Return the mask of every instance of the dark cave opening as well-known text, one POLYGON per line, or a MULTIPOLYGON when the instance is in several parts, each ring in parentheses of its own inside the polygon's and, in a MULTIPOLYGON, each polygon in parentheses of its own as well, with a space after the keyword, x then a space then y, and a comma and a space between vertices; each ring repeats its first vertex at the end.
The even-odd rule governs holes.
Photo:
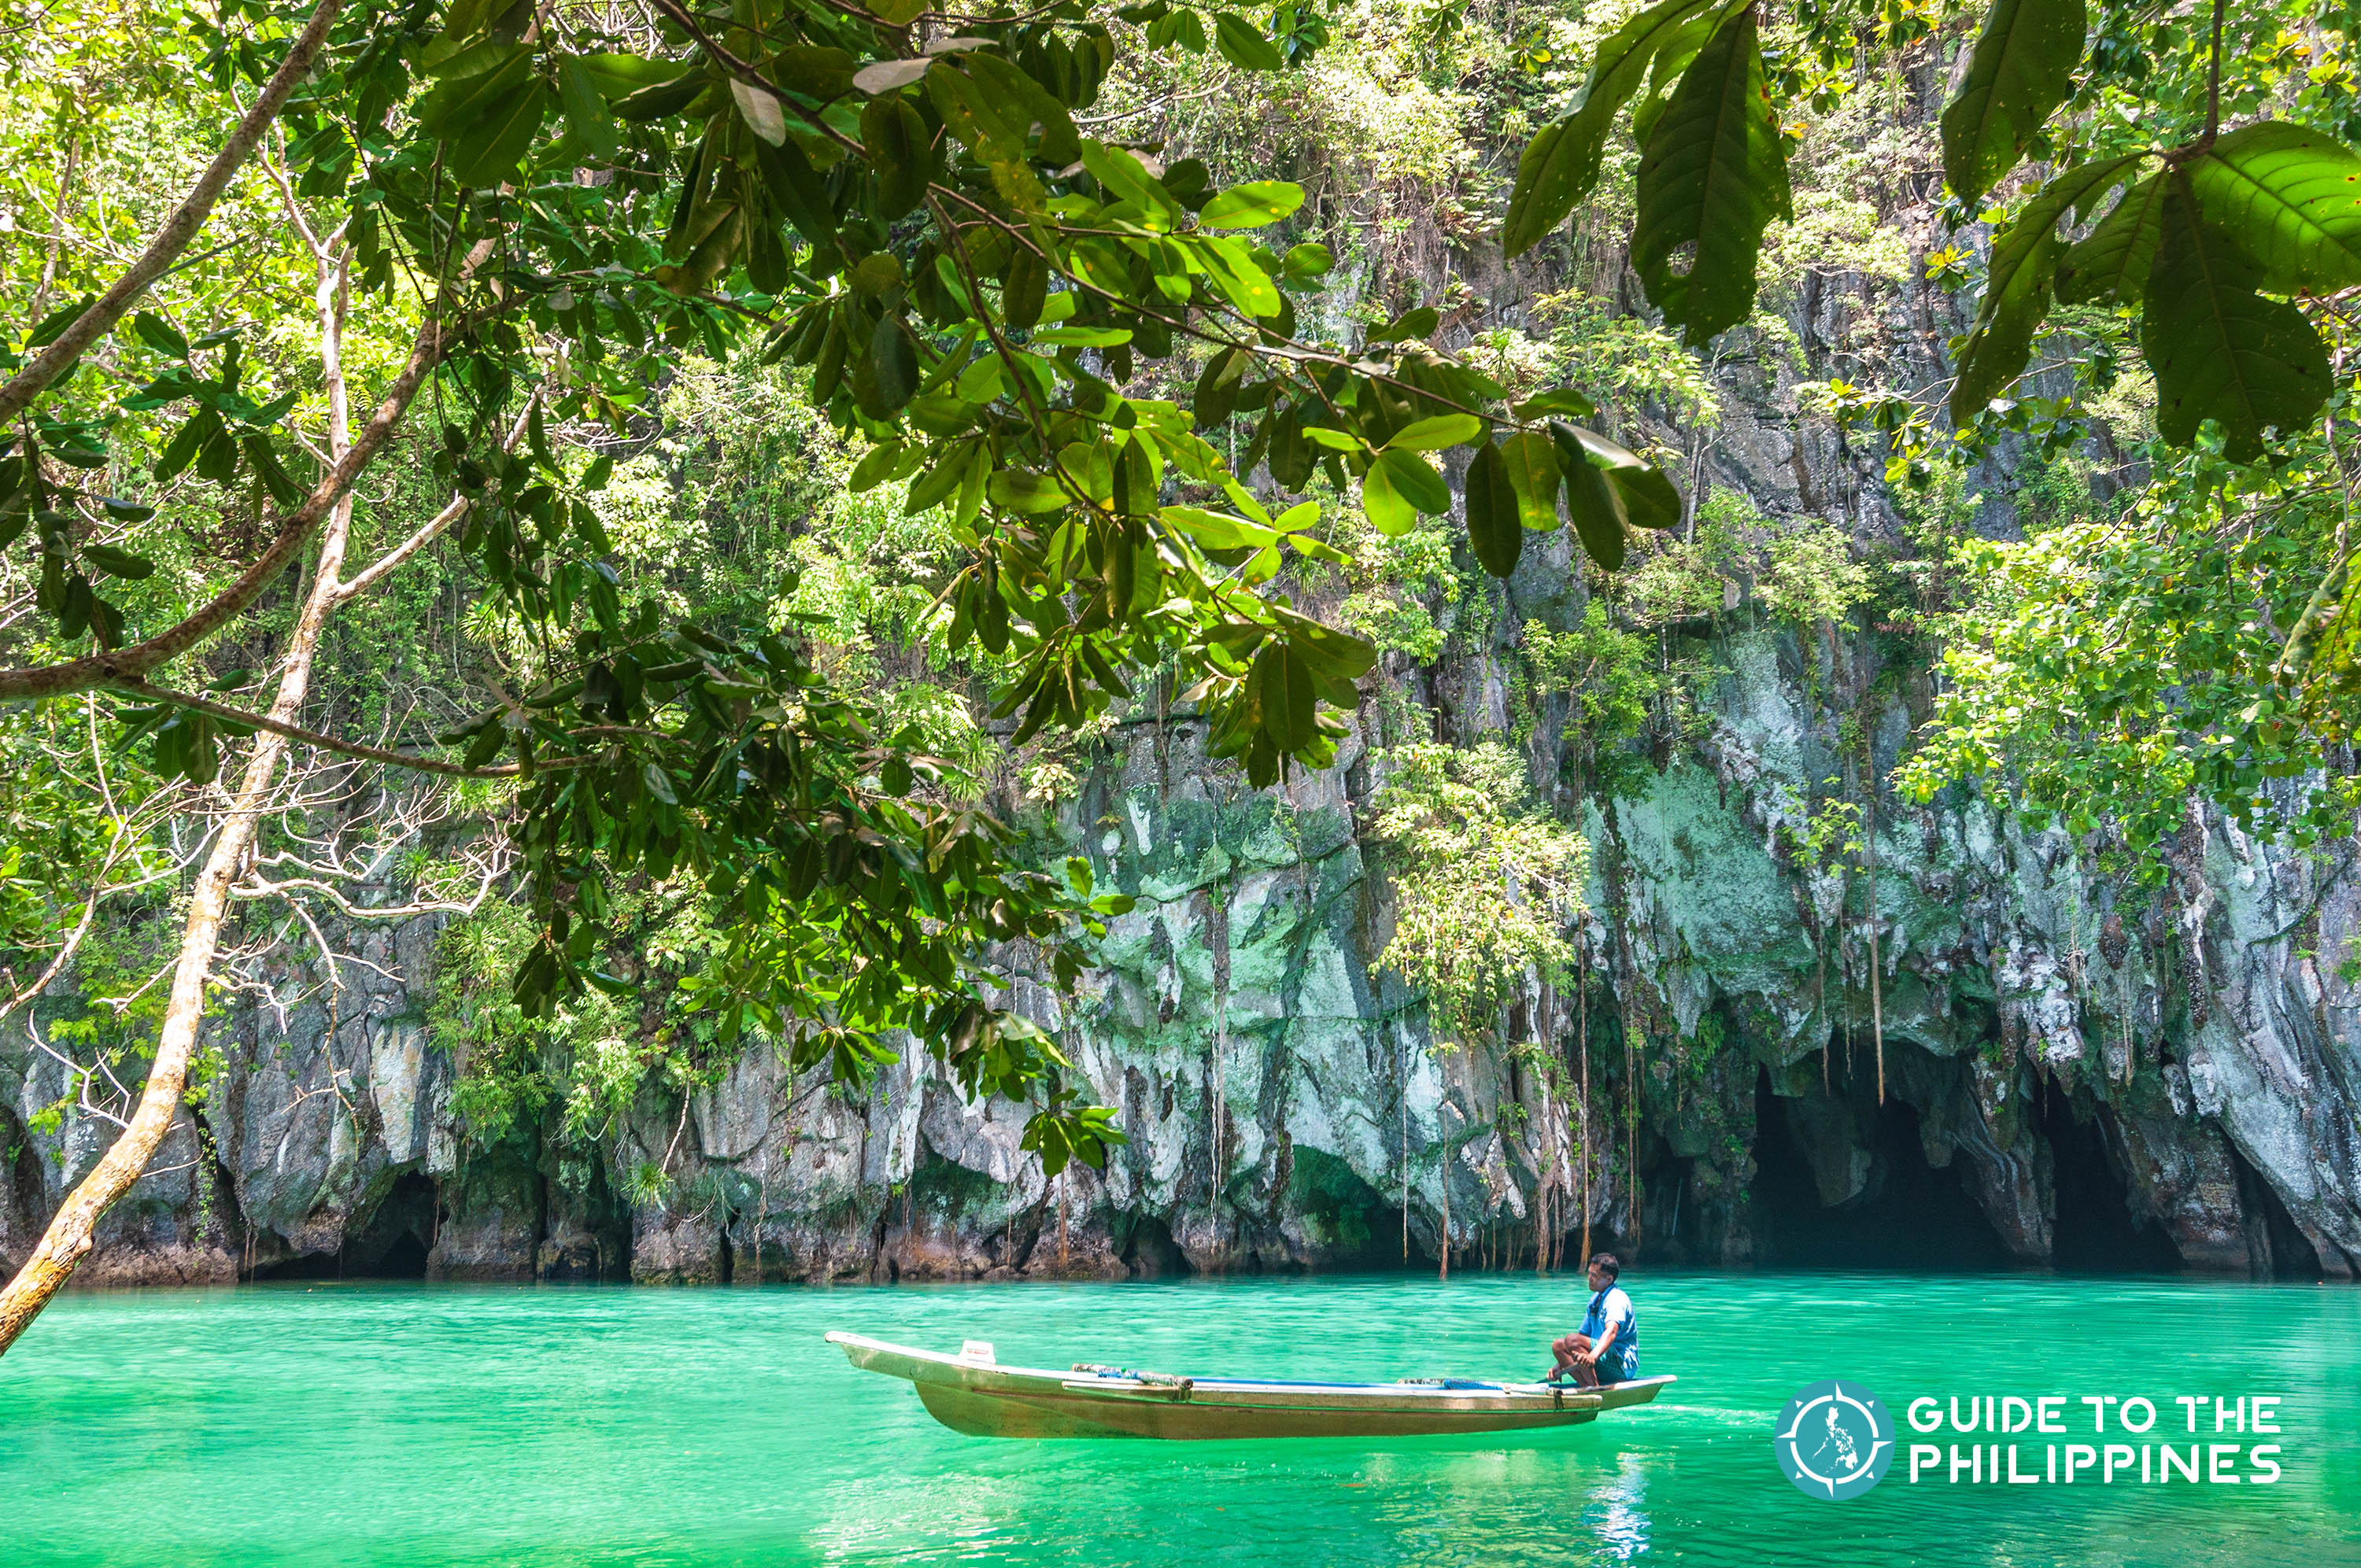
POLYGON ((429 1253, 427 1243, 414 1234, 405 1231, 391 1243, 371 1268, 357 1277, 394 1279, 423 1279, 426 1276, 429 1253))
POLYGON ((1767 1069, 1758 1075, 1754 1154, 1757 1169, 1751 1193, 1752 1229, 1758 1260, 1766 1264, 1871 1269, 1964 1270, 2003 1268, 2012 1261, 1997 1233, 1963 1184, 1957 1160, 1943 1169, 1929 1165, 1919 1134, 1917 1111, 1892 1095, 1883 1107, 1856 1099, 1850 1107, 1866 1132, 1868 1168, 1860 1191, 1839 1204, 1826 1206, 1788 1103, 1774 1093, 1767 1069))
POLYGON ((1154 1215, 1134 1214, 1117 1242, 1117 1253, 1133 1278, 1176 1278, 1193 1273, 1193 1268, 1165 1222, 1154 1215))
POLYGON ((436 1230, 439 1197, 435 1180, 421 1172, 412 1170, 398 1177, 358 1229, 348 1228, 337 1251, 307 1254, 256 1266, 250 1277, 259 1281, 303 1281, 335 1279, 425 1279, 436 1230))
POLYGON ((1389 1202, 1342 1159, 1304 1144, 1293 1147, 1288 1190, 1288 1204, 1301 1218, 1312 1240, 1328 1250, 1326 1267, 1356 1270, 1387 1269, 1411 1266, 1411 1260, 1402 1257, 1402 1210, 1398 1202, 1389 1202))
POLYGON ((2318 1251, 2295 1223, 2275 1189, 2232 1144, 2229 1149, 2236 1178, 2242 1212, 2246 1218, 2249 1255, 2255 1260, 2256 1273, 2267 1277, 2317 1282, 2325 1277, 2318 1251))
POLYGON ((2133 1217, 2125 1183, 2108 1152, 2103 1118, 2113 1113, 2096 1106, 2087 1120, 2078 1120, 2071 1102, 2054 1075, 2045 1080, 2039 1103, 2043 1128, 2052 1157, 2052 1264, 2059 1269, 2119 1273, 2179 1271, 2183 1264, 2178 1249, 2159 1223, 2133 1217))

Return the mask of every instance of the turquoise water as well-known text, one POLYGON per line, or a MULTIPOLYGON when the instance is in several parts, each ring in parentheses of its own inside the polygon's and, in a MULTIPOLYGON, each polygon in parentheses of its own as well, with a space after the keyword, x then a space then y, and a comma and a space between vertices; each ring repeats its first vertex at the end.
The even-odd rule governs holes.
POLYGON ((1659 1561, 1702 1564, 2361 1563, 2361 1290, 2166 1280, 1814 1274, 1631 1274, 1647 1370, 1681 1376, 1656 1405, 1568 1431, 1516 1438, 1202 1444, 996 1442, 959 1437, 930 1420, 906 1385, 852 1370, 818 1336, 833 1326, 945 1349, 982 1337, 1011 1364, 1110 1360, 1158 1368, 1351 1379, 1420 1375, 1531 1376, 1551 1332, 1573 1325, 1583 1298, 1573 1280, 1373 1277, 1138 1285, 1016 1285, 872 1289, 512 1290, 329 1285, 68 1297, 0 1363, 0 1564, 35 1565, 1018 1563, 1553 1564, 1659 1561), (2068 1442, 2091 1441, 2081 1394, 2148 1397, 2162 1411, 2149 1441, 2187 1437, 2176 1395, 2279 1394, 2279 1484, 1982 1486, 1908 1481, 1904 1464, 1857 1502, 1817 1503, 1788 1486, 1770 1451, 1776 1410, 1801 1385, 1834 1375, 1865 1383, 1898 1411, 1918 1395, 2067 1395, 2068 1442))

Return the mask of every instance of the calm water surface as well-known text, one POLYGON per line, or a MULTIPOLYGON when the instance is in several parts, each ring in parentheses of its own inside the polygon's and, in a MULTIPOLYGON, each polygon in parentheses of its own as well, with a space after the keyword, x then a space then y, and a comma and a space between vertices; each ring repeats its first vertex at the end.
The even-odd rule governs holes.
POLYGON ((935 1424, 906 1385, 852 1370, 818 1336, 832 1326, 943 1348, 984 1337, 1012 1364, 1103 1360, 1180 1370, 1367 1379, 1414 1375, 1531 1376, 1540 1343, 1580 1311, 1573 1280, 1375 1277, 1212 1283, 677 1291, 298 1286, 67 1298, 0 1365, 0 1565, 38 1565, 1014 1563, 2361 1563, 2361 1290, 2158 1280, 1815 1274, 1633 1275, 1647 1370, 1681 1375, 1657 1405, 1569 1431, 1515 1438, 1272 1443, 1017 1442, 962 1438, 935 1424), (1865 1382, 1896 1409, 1919 1394, 2062 1394, 2088 1433, 2080 1394, 2147 1395, 2162 1409, 2153 1438, 2186 1434, 2176 1394, 2281 1394, 2285 1479, 2277 1486, 1911 1486, 1902 1466, 1858 1502, 1814 1503, 1780 1477, 1770 1447, 1776 1410, 1803 1384, 1834 1375, 1865 1382))

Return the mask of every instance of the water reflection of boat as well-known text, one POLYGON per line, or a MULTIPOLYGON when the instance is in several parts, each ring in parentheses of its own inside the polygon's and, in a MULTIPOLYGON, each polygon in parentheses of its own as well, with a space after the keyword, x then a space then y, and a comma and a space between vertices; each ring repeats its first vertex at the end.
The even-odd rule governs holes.
POLYGON ((830 1332, 827 1340, 840 1346, 854 1366, 912 1381, 928 1410, 945 1425, 970 1435, 1032 1438, 1132 1436, 1174 1439, 1437 1435, 1574 1426, 1593 1420, 1603 1412, 1649 1402, 1675 1378, 1658 1376, 1598 1389, 1460 1379, 1407 1379, 1393 1383, 1335 1383, 1180 1376, 1082 1363, 1064 1372, 999 1365, 989 1343, 971 1340, 957 1355, 905 1347, 842 1332, 830 1332))

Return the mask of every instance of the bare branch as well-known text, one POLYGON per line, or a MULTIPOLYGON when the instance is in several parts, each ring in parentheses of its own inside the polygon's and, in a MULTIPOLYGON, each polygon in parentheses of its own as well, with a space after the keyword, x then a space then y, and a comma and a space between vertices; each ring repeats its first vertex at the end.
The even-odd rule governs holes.
POLYGON ((277 883, 264 882, 258 876, 249 883, 233 889, 233 894, 242 898, 285 897, 292 904, 291 894, 299 889, 324 895, 343 915, 355 919, 400 919, 437 913, 470 914, 479 907, 494 879, 487 875, 476 897, 465 903, 442 899, 395 906, 357 905, 331 883, 311 878, 291 878, 277 883))
MULTIPOLYGON (((335 589, 339 605, 368 591, 464 519, 471 504, 466 496, 455 496, 439 513, 371 565, 335 589)), ((512 451, 526 431, 539 391, 537 388, 502 444, 502 451, 512 451)))

